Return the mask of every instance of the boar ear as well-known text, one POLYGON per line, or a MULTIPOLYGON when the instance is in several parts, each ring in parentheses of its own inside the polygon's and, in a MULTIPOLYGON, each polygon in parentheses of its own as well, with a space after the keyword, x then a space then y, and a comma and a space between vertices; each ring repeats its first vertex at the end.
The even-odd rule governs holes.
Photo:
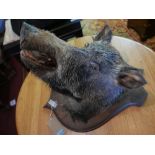
POLYGON ((94 39, 94 41, 98 41, 101 40, 105 42, 110 43, 112 38, 112 32, 109 26, 107 25, 105 25, 103 29, 98 33, 94 39))
POLYGON ((146 85, 146 81, 143 76, 141 72, 142 71, 134 70, 131 69, 126 71, 125 70, 120 72, 118 76, 118 83, 123 86, 131 89, 132 88, 137 88, 144 85, 145 83, 146 85))

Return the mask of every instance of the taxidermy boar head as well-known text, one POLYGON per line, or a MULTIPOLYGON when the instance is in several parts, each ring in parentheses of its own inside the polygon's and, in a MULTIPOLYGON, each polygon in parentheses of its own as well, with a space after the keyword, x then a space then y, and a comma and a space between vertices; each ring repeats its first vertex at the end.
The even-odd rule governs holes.
POLYGON ((145 79, 143 77, 143 73, 141 69, 134 68, 126 63, 122 58, 119 53, 115 48, 111 46, 112 32, 108 26, 105 26, 101 32, 94 38, 94 42, 83 48, 72 47, 65 42, 54 35, 54 34, 47 31, 41 30, 33 26, 23 23, 21 30, 20 38, 21 54, 21 58, 24 64, 36 75, 47 83, 55 90, 65 94, 69 95, 77 101, 77 104, 69 103, 63 106, 70 112, 72 117, 81 120, 86 121, 88 120, 99 112, 101 108, 105 108, 110 105, 115 104, 121 95, 130 89, 135 89, 142 86, 146 83, 145 79))

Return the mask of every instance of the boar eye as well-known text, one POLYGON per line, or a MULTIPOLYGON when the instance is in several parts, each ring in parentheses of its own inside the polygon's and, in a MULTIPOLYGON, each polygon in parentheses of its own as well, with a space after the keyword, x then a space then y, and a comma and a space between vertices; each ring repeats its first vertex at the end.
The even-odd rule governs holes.
POLYGON ((93 70, 98 71, 99 71, 99 65, 98 64, 94 62, 90 62, 90 66, 93 70))
POLYGON ((85 79, 87 79, 98 72, 99 70, 99 65, 97 63, 90 61, 92 62, 88 61, 90 62, 85 63, 78 67, 76 71, 77 75, 80 80, 85 79))

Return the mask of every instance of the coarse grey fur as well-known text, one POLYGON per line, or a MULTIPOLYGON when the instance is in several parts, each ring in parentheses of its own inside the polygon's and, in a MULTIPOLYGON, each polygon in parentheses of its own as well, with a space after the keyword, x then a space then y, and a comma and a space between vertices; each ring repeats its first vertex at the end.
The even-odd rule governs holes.
POLYGON ((46 82, 51 87, 55 90, 60 92, 66 95, 69 95, 79 102, 77 104, 69 103, 64 105, 74 119, 78 119, 85 122, 98 113, 100 109, 106 107, 115 103, 121 95, 130 89, 134 89, 143 86, 146 82, 143 76, 142 70, 133 67, 127 64, 122 58, 119 53, 115 48, 111 46, 112 32, 107 24, 100 33, 94 38, 94 42, 83 48, 72 47, 62 40, 57 37, 53 34, 47 31, 41 30, 33 26, 23 23, 21 30, 20 38, 21 52, 21 58, 24 64, 36 75, 46 82))

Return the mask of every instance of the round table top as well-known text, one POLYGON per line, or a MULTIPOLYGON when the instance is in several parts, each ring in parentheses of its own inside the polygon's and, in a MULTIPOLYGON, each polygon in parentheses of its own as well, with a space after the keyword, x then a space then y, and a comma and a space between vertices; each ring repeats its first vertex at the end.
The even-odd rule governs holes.
MULTIPOLYGON (((139 68, 143 68, 144 70, 145 78, 148 83, 145 87, 145 89, 148 93, 148 97, 145 103, 142 107, 130 107, 125 110, 97 129, 88 133, 82 133, 85 134, 155 134, 155 74, 155 53, 151 50, 145 46, 132 40, 120 37, 114 36, 113 35, 112 44, 115 48, 119 50, 119 51, 122 56, 129 64, 139 68)), ((43 107, 49 99, 51 91, 49 87, 45 83, 35 76, 30 72, 27 76, 22 86, 18 97, 16 111, 16 123, 18 134, 53 134, 49 127, 50 111, 44 108, 43 107)), ((88 36, 80 38, 69 41, 69 44, 79 47, 83 47, 87 43, 92 42, 92 37, 88 36)), ((80 134, 72 131, 67 130, 66 134, 80 134)))

